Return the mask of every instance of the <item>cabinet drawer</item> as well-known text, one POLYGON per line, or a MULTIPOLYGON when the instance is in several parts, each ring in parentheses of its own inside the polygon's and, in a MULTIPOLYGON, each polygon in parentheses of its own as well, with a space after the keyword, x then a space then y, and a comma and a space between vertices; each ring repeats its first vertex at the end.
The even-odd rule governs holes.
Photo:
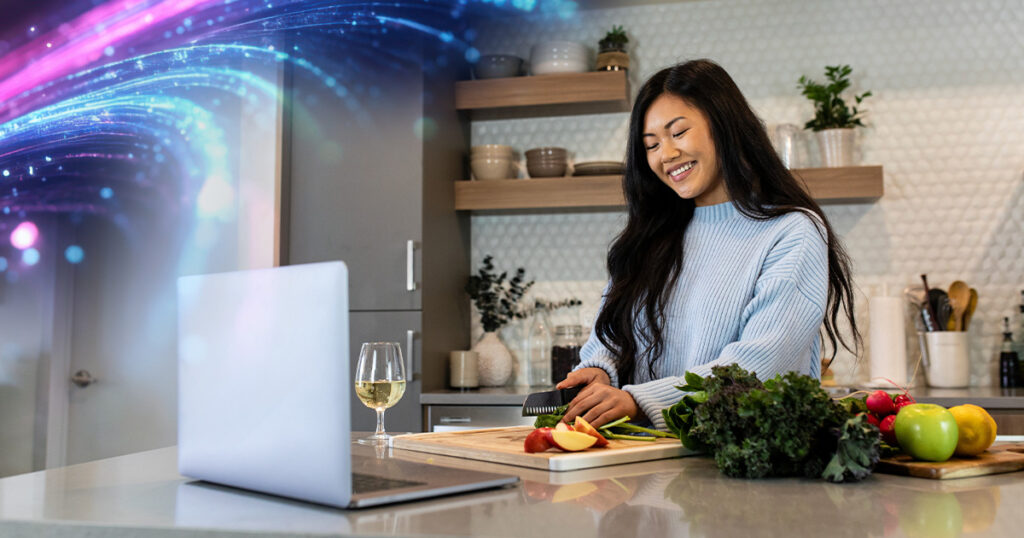
POLYGON ((425 422, 428 431, 448 431, 524 425, 532 425, 536 417, 521 417, 522 406, 447 406, 429 405, 425 407, 425 422))

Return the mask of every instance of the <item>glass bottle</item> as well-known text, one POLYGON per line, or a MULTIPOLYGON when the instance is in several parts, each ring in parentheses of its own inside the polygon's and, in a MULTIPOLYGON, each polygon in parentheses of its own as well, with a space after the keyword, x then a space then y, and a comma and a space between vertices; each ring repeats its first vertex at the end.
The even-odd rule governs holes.
POLYGON ((1019 359, 1015 350, 1008 316, 1003 318, 1004 326, 1003 338, 1000 355, 1000 388, 1012 388, 1017 386, 1018 380, 1019 359))
POLYGON ((558 325, 555 330, 555 336, 551 351, 551 371, 552 381, 556 384, 564 379, 567 375, 580 361, 580 350, 582 346, 582 325, 558 325))
POLYGON ((553 329, 546 310, 538 309, 530 320, 527 336, 527 364, 528 368, 527 381, 530 386, 548 386, 552 384, 551 377, 551 351, 553 342, 552 333, 553 329))

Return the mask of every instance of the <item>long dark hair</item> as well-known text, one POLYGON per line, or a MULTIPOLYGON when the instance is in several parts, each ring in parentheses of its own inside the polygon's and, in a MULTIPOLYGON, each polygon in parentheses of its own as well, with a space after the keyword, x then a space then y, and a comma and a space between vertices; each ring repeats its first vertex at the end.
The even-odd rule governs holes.
POLYGON ((663 321, 666 306, 683 263, 683 235, 694 214, 695 202, 678 196, 662 183, 649 167, 643 138, 645 115, 654 100, 665 93, 676 95, 702 111, 707 118, 720 170, 729 196, 739 211, 750 218, 765 220, 795 211, 811 211, 821 219, 828 250, 828 294, 824 330, 833 351, 837 351, 837 340, 851 352, 860 348, 861 340, 854 317, 850 260, 821 209, 779 159, 763 126, 730 76, 719 64, 702 59, 676 65, 654 74, 640 90, 631 113, 623 188, 627 204, 628 222, 611 246, 606 260, 611 282, 594 328, 601 343, 614 354, 620 383, 632 382, 638 360, 647 356, 651 378, 655 376, 654 364, 664 349, 663 321), (846 315, 853 330, 853 349, 836 328, 840 310, 846 315))

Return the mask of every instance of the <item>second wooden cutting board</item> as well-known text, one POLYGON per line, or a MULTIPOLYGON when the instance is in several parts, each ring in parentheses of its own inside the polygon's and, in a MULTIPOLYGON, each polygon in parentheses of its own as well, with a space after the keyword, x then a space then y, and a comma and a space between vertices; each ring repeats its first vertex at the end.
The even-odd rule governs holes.
POLYGON ((975 457, 954 457, 944 462, 934 462, 916 461, 906 454, 880 460, 875 471, 882 473, 897 474, 929 479, 955 479, 1019 471, 1024 469, 1024 456, 1015 445, 997 445, 975 457))
POLYGON ((529 426, 513 427, 406 435, 395 437, 394 444, 395 448, 520 466, 551 471, 566 471, 676 457, 695 454, 675 439, 659 439, 653 442, 610 440, 608 447, 568 453, 554 449, 541 453, 525 453, 524 448, 525 437, 534 429, 529 426))

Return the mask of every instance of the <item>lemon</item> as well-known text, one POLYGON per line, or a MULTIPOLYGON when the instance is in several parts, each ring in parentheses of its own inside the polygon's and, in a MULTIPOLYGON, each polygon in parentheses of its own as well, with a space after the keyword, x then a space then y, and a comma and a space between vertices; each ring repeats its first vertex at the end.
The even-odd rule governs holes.
POLYGON ((959 456, 975 456, 985 451, 995 440, 997 427, 995 421, 984 408, 971 404, 966 404, 949 408, 949 412, 955 417, 959 431, 959 436, 955 454, 959 456))

